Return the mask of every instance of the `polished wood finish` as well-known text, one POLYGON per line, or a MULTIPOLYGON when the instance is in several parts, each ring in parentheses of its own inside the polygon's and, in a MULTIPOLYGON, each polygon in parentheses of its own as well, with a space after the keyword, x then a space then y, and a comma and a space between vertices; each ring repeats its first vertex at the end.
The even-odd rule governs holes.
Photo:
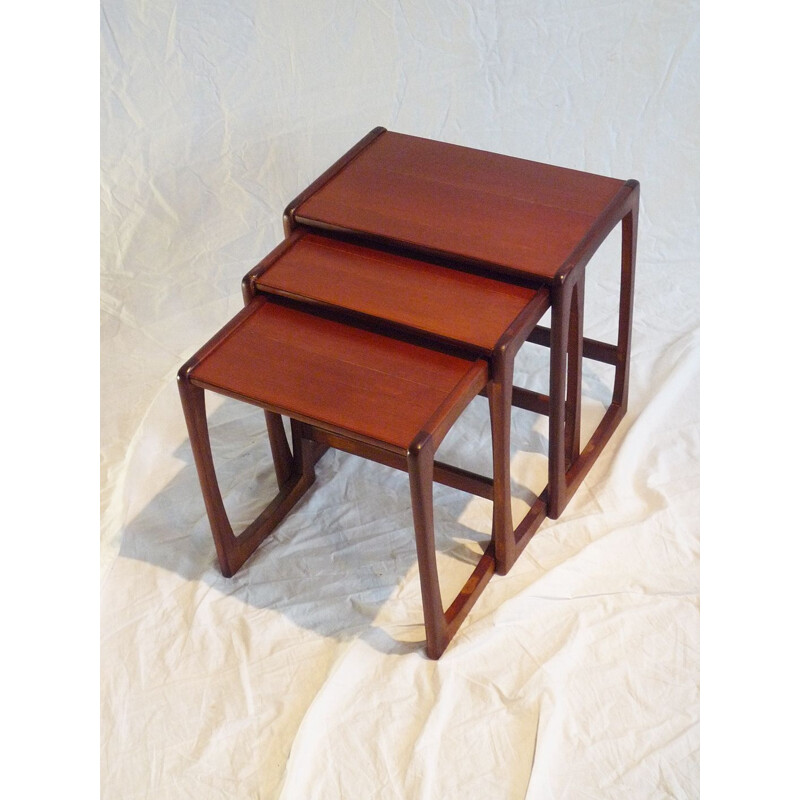
POLYGON ((625 185, 623 181, 554 166, 386 131, 368 140, 351 159, 314 190, 290 204, 287 212, 298 224, 356 233, 368 238, 396 243, 414 251, 455 256, 464 261, 482 261, 505 272, 554 282, 563 266, 575 258, 600 215, 615 203, 625 185))
POLYGON ((456 384, 475 369, 474 363, 282 306, 261 296, 255 306, 249 304, 233 329, 191 372, 193 384, 267 407, 276 412, 369 441, 379 441, 404 453, 420 429, 442 408, 456 384))
POLYGON ((495 570, 506 574, 546 516, 559 516, 625 414, 628 400, 639 184, 389 132, 376 127, 287 206, 283 219, 287 239, 245 276, 242 286, 246 307, 179 370, 179 389, 222 574, 233 575, 314 483, 314 464, 329 446, 408 472, 429 656, 439 658, 495 570), (213 466, 205 409, 205 389, 263 407, 279 487, 277 495, 241 535, 232 534, 213 466), (492 540, 456 599, 444 610, 439 587, 434 548, 432 484, 434 480, 494 501, 492 540), (510 422, 512 405, 549 416, 548 486, 515 530, 511 521, 510 422), (586 265, 610 231, 619 223, 623 227, 617 343, 601 342, 583 337, 586 265), (494 475, 489 478, 435 460, 436 449, 465 406, 480 392, 489 399, 494 475), (611 404, 586 445, 580 448, 582 366, 584 357, 610 364, 616 369, 611 404), (547 395, 513 386, 514 359, 525 341, 550 347, 550 387, 547 395), (280 416, 290 417, 291 448, 280 416), (551 328, 537 325, 550 307, 551 328))
POLYGON ((294 200, 286 209, 284 213, 284 232, 288 236, 294 226, 294 213, 297 206, 313 195, 337 174, 378 137, 385 132, 385 128, 378 126, 373 129, 358 142, 315 180, 299 195, 294 200))
MULTIPOLYGON (((484 391, 489 400, 492 432, 494 505, 493 536, 498 573, 507 574, 527 541, 547 514, 544 497, 534 500, 534 510, 515 532, 511 516, 510 425, 514 357, 550 305, 547 288, 535 289, 409 257, 298 229, 245 276, 242 283, 246 303, 258 294, 277 295, 301 302, 316 312, 341 313, 370 326, 372 330, 422 336, 424 341, 447 345, 472 356, 489 358, 491 381, 484 391)), ((546 397, 539 407, 549 411, 546 397)))
MULTIPOLYGON (((443 607, 436 568, 431 486, 437 475, 458 488, 487 488, 479 477, 435 464, 434 453, 454 421, 489 381, 488 365, 483 359, 464 359, 310 314, 261 295, 256 297, 183 366, 178 374, 180 395, 221 570, 225 576, 233 575, 297 502, 314 481, 315 443, 332 446, 402 469, 408 472, 420 573, 427 653, 438 659, 494 571, 495 561, 492 544, 480 559, 465 587, 446 611, 443 607), (291 459, 284 474, 278 473, 279 494, 240 537, 233 534, 214 470, 205 409, 204 390, 211 390, 264 408, 279 420, 281 414, 291 418, 293 445, 291 459)), ((287 458, 281 446, 277 453, 287 458)))
MULTIPOLYGON (((352 237, 369 246, 393 247, 399 252, 440 259, 464 269, 481 269, 522 285, 551 287, 551 329, 536 328, 529 339, 551 347, 551 376, 547 409, 550 431, 549 443, 548 516, 559 517, 586 471, 578 464, 593 463, 599 452, 595 435, 580 452, 581 358, 595 358, 615 366, 614 397, 596 434, 615 429, 627 403, 639 185, 635 180, 626 181, 376 129, 286 208, 283 225, 288 234, 302 227, 352 237), (616 344, 583 339, 583 297, 586 265, 611 230, 622 222, 623 241, 618 340, 616 344)), ((511 402, 523 401, 528 408, 532 398, 512 389, 511 402)))
POLYGON ((290 473, 283 480, 276 496, 259 516, 238 536, 234 535, 220 492, 214 467, 209 438, 203 388, 192 385, 189 380, 187 371, 183 370, 179 375, 179 389, 191 445, 222 575, 231 577, 285 517, 314 481, 315 477, 309 445, 294 432, 295 456, 290 473))
POLYGON ((308 232, 301 231, 292 235, 276 256, 265 259, 248 276, 256 291, 277 294, 348 310, 435 337, 444 342, 468 344, 487 353, 491 352, 512 321, 523 312, 536 295, 537 290, 478 275, 308 232))
MULTIPOLYGON (((633 299, 639 196, 639 183, 628 180, 618 205, 602 214, 595 228, 599 240, 583 246, 577 262, 565 265, 561 272, 562 280, 551 288, 552 307, 550 337, 551 362, 550 366, 549 415, 550 440, 548 470, 548 517, 559 517, 623 417, 627 408, 629 385, 633 299), (583 339, 583 298, 586 263, 601 241, 620 221, 622 225, 622 244, 617 345, 583 339), (573 372, 579 369, 581 355, 612 364, 616 369, 611 403, 583 450, 579 452, 580 378, 573 372)), ((539 333, 534 329, 531 339, 538 339, 539 333)))

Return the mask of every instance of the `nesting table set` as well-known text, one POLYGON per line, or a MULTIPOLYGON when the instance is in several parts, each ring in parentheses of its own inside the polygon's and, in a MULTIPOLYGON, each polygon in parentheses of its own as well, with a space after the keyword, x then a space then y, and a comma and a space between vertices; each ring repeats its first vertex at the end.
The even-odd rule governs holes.
POLYGON ((439 658, 493 573, 506 574, 546 516, 557 519, 621 420, 627 405, 639 187, 637 181, 624 181, 386 131, 376 127, 288 205, 284 216, 285 240, 242 279, 245 307, 178 371, 179 387, 197 469, 222 574, 232 576, 312 485, 316 460, 330 446, 408 472, 428 656, 439 658), (204 401, 206 389, 264 408, 279 490, 277 496, 244 532, 235 537, 226 513, 213 465, 204 401), (444 610, 439 587, 433 531, 433 480, 493 501, 492 539, 457 598, 444 610), (548 484, 516 528, 511 517, 510 426, 512 405, 549 417, 548 484), (586 263, 618 223, 623 227, 618 333, 615 345, 582 335, 586 263), (493 477, 489 478, 435 460, 436 450, 458 417, 478 393, 488 398, 491 428, 493 477), (612 401, 584 448, 580 447, 582 358, 604 362, 615 367, 612 401), (513 385, 514 356, 527 341, 550 347, 550 382, 547 396, 513 385), (290 418, 291 448, 281 417, 290 418), (550 329, 539 323, 549 309, 550 329))

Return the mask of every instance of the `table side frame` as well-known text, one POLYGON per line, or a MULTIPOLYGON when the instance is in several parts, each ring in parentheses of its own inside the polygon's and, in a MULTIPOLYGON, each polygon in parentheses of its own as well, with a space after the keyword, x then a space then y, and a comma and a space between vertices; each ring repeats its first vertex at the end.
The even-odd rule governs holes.
POLYGON ((541 344, 548 334, 551 355, 549 401, 550 454, 548 467, 549 517, 558 518, 618 426, 628 408, 634 286, 640 188, 638 181, 628 180, 558 272, 551 287, 551 328, 536 327, 528 340, 541 344), (622 223, 618 328, 616 345, 584 338, 583 317, 586 267, 594 254, 613 229, 622 223), (580 450, 581 392, 582 362, 584 357, 611 364, 615 370, 611 403, 584 448, 580 450))

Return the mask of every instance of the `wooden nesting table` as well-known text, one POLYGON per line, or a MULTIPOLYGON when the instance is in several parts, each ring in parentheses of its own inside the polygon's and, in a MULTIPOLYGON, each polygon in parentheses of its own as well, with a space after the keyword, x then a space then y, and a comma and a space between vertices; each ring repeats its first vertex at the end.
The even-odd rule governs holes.
MULTIPOLYGON (((489 362, 491 380, 485 390, 489 401, 493 454, 493 479, 488 497, 493 500, 493 539, 497 572, 505 575, 544 518, 547 510, 544 497, 538 497, 525 517, 514 530, 511 513, 510 436, 511 395, 514 357, 550 305, 547 288, 533 289, 390 252, 362 246, 299 229, 244 277, 243 286, 246 304, 261 294, 276 295, 296 300, 318 312, 351 320, 397 337, 405 337, 489 362)), ((471 483, 456 486, 482 495, 477 489, 489 479, 470 473, 471 483)), ((530 403, 534 394, 525 392, 530 403)))
POLYGON ((558 517, 623 417, 627 407, 639 190, 637 180, 620 180, 392 132, 376 127, 287 206, 283 219, 287 234, 299 227, 338 232, 368 245, 381 243, 411 254, 437 258, 463 269, 479 269, 497 277, 524 285, 549 288, 552 311, 550 330, 539 327, 532 332, 530 340, 550 347, 548 515, 558 517), (621 273, 617 343, 611 344, 583 337, 583 308, 586 264, 619 222, 622 226, 621 273), (579 445, 581 406, 581 373, 583 357, 611 364, 616 368, 612 401, 596 431, 581 452, 579 445))
POLYGON ((264 538, 270 534, 315 480, 312 442, 323 443, 408 472, 419 566, 428 655, 438 658, 495 570, 493 549, 486 550, 464 588, 445 612, 439 588, 434 545, 432 490, 435 450, 464 408, 488 382, 488 365, 481 359, 462 358, 329 319, 259 296, 204 345, 179 371, 179 387, 194 456, 222 572, 227 576, 234 574, 264 538), (205 389, 262 407, 269 413, 291 417, 294 451, 275 498, 243 533, 234 537, 223 503, 213 465, 204 401, 205 389))
POLYGON ((179 372, 179 388, 222 573, 232 575, 313 484, 315 461, 329 445, 409 472, 428 655, 439 657, 494 571, 505 575, 546 516, 558 517, 624 414, 627 402, 638 192, 636 184, 393 133, 377 127, 286 207, 284 241, 243 278, 245 309, 212 338, 179 372), (204 408, 204 390, 216 391, 263 407, 279 486, 278 495, 240 537, 233 536, 214 472, 204 408), (445 612, 438 588, 432 522, 432 481, 438 481, 493 500, 492 540, 464 588, 445 612), (512 405, 549 416, 548 485, 516 528, 511 519, 510 420, 512 405), (609 232, 622 222, 621 286, 618 340, 613 344, 583 338, 584 267, 609 232), (478 392, 488 397, 493 449, 491 479, 434 460, 434 452, 457 417, 478 392), (585 356, 616 367, 612 403, 585 447, 580 450, 581 364, 585 356), (526 340, 551 347, 549 395, 538 394, 513 385, 514 358, 526 340), (281 415, 291 418, 292 447, 287 440, 281 415), (551 329, 538 324, 550 308, 551 329))

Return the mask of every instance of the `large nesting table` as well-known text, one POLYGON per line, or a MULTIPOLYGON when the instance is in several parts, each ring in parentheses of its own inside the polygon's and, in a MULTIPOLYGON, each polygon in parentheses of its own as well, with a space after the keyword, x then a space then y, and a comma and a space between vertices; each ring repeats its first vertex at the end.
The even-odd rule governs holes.
MULTIPOLYGON (((559 516, 625 414, 628 396, 635 258, 639 199, 639 182, 620 180, 392 132, 378 126, 368 134, 288 205, 283 219, 287 235, 298 227, 339 233, 367 245, 387 246, 409 254, 438 259, 462 269, 474 269, 526 286, 548 288, 552 310, 550 329, 536 327, 529 340, 550 346, 548 505, 549 517, 559 516), (622 225, 622 242, 618 332, 616 344, 583 338, 585 269, 593 254, 620 221, 622 225), (610 364, 615 368, 613 398, 603 418, 584 448, 580 449, 581 375, 583 356, 610 364)), ((542 412, 542 402, 515 391, 512 402, 542 412)))

